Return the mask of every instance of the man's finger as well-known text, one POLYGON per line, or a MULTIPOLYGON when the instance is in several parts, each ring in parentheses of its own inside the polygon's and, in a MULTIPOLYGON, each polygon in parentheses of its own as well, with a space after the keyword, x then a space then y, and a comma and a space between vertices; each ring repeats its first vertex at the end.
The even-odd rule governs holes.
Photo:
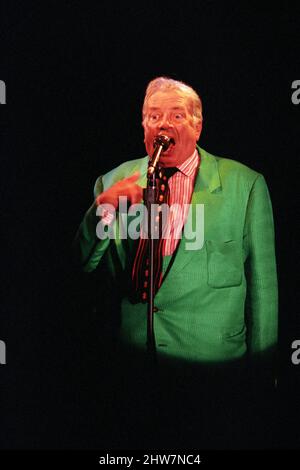
POLYGON ((140 176, 140 172, 138 171, 135 172, 130 176, 126 178, 125 177, 126 182, 134 182, 138 180, 140 176))

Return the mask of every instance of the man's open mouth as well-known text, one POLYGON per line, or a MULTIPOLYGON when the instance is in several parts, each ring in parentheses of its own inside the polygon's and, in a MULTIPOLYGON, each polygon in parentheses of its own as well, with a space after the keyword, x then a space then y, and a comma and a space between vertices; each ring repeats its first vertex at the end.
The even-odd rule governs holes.
POLYGON ((170 138, 170 142, 168 148, 161 153, 164 154, 168 153, 173 149, 176 144, 175 145, 175 140, 172 138, 170 138))

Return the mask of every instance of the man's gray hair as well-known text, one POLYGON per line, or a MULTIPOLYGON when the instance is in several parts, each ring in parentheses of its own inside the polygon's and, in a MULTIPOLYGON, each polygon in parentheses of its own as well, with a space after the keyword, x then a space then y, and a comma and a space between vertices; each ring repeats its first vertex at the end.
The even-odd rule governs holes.
POLYGON ((175 80, 168 77, 162 76, 154 79, 149 82, 146 91, 142 112, 143 116, 143 120, 145 119, 146 109, 149 98, 155 93, 159 91, 168 91, 175 90, 186 97, 189 101, 188 100, 188 104, 190 111, 193 116, 194 120, 194 124, 198 124, 203 121, 202 108, 202 103, 200 97, 192 87, 181 81, 175 80))

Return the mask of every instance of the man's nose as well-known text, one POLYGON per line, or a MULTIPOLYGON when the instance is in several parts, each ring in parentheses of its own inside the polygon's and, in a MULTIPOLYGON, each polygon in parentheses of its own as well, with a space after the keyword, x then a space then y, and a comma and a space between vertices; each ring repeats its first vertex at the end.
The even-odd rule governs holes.
POLYGON ((173 127, 171 122, 168 116, 164 115, 165 116, 162 116, 158 124, 160 130, 165 130, 171 127, 173 127))

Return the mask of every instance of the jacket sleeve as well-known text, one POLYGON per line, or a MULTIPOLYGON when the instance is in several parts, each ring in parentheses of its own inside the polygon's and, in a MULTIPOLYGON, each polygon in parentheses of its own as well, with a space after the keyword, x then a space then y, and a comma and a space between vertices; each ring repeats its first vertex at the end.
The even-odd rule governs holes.
POLYGON ((247 339, 249 353, 253 357, 261 358, 274 356, 274 352, 277 342, 278 310, 277 275, 276 267, 274 229, 272 206, 267 186, 264 177, 259 174, 256 179, 252 187, 249 198, 246 215, 244 238, 247 249, 246 270, 247 286, 246 309, 247 339))
MULTIPOLYGON (((102 257, 109 246, 110 240, 108 237, 102 240, 97 237, 97 225, 101 219, 96 215, 97 207, 95 201, 87 211, 76 234, 73 244, 73 250, 76 261, 80 263, 84 271, 89 272, 95 270, 102 257)), ((102 177, 100 176, 97 180, 94 189, 94 193, 95 199, 103 190, 102 177)))

